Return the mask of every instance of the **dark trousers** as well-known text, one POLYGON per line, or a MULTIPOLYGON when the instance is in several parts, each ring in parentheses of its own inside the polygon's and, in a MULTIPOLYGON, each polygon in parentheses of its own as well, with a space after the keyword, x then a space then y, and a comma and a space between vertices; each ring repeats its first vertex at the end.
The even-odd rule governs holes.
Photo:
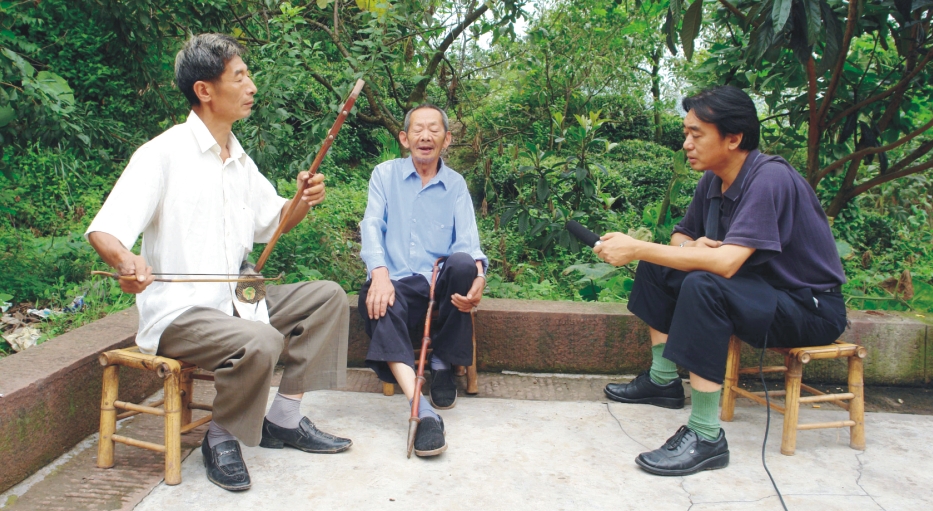
MULTIPOLYGON (((392 281, 395 291, 395 303, 387 308, 386 315, 376 320, 370 320, 366 306, 366 300, 372 281, 367 281, 362 287, 359 294, 358 310, 364 322, 366 332, 371 339, 366 359, 366 365, 375 371, 380 380, 390 383, 397 383, 388 366, 388 362, 403 362, 414 368, 414 354, 413 343, 421 344, 429 299, 430 284, 421 274, 392 281)), ((451 302, 451 295, 456 294, 466 296, 477 275, 475 260, 468 254, 459 252, 449 256, 439 271, 435 287, 435 307, 440 316, 432 322, 431 346, 433 353, 446 362, 457 365, 470 366, 473 358, 472 341, 473 329, 470 314, 459 311, 451 302)))
POLYGON ((702 378, 721 384, 723 380, 730 336, 734 335, 756 347, 763 347, 766 338, 768 347, 796 347, 831 344, 846 328, 846 313, 844 301, 839 292, 815 293, 808 288, 791 290, 774 288, 760 276, 745 269, 728 279, 705 271, 685 272, 641 261, 638 266, 628 309, 651 327, 669 336, 663 356, 702 378))

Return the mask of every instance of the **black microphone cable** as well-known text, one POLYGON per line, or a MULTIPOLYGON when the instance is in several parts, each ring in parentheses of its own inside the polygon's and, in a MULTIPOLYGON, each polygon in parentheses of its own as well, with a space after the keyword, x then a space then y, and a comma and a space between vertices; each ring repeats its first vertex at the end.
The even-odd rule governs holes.
POLYGON ((767 346, 768 335, 766 331, 764 340, 764 344, 761 350, 759 365, 759 376, 764 389, 766 404, 766 427, 762 447, 761 457, 763 466, 779 498, 781 504, 784 510, 789 511, 784 501, 781 493, 774 479, 767 466, 765 458, 766 446, 770 427, 771 415, 771 410, 768 389, 763 374, 763 361, 767 346))

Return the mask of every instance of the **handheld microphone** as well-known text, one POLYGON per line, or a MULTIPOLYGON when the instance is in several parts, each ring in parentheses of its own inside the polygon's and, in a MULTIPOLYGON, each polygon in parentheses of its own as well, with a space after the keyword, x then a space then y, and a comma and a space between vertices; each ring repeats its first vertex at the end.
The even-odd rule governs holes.
POLYGON ((594 247, 601 243, 600 236, 586 228, 581 224, 572 220, 566 222, 565 227, 569 232, 581 242, 590 247, 594 247))

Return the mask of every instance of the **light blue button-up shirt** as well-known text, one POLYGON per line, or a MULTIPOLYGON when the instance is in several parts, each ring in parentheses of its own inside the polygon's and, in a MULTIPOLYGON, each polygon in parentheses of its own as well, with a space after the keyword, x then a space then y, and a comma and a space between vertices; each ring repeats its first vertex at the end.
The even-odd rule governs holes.
POLYGON ((375 167, 370 180, 367 209, 360 224, 362 242, 361 257, 366 264, 369 277, 374 269, 383 266, 387 267, 391 279, 395 280, 419 274, 430 280, 433 264, 436 258, 463 251, 483 264, 484 272, 489 262, 481 250, 472 201, 464 178, 441 162, 440 171, 424 187, 410 157, 387 161, 375 167))

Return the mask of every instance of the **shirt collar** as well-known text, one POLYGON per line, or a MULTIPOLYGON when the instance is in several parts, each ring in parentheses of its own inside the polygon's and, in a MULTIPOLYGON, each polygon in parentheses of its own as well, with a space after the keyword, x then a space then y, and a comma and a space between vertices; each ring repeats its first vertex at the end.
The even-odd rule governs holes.
POLYGON ((760 151, 755 149, 748 154, 738 174, 730 187, 726 191, 724 195, 722 192, 722 179, 718 176, 714 175, 707 193, 707 199, 724 196, 732 201, 737 200, 741 193, 744 180, 761 155, 760 151))
MULTIPOLYGON (((186 123, 190 128, 197 142, 202 153, 212 151, 219 156, 221 148, 207 127, 197 114, 192 109, 187 118, 186 123)), ((228 149, 230 153, 230 157, 243 163, 242 159, 247 155, 233 133, 231 131, 228 143, 228 149)))
MULTIPOLYGON (((446 189, 450 178, 451 169, 447 167, 442 158, 439 161, 439 168, 438 172, 428 183, 428 185, 439 183, 446 189)), ((414 175, 418 175, 413 163, 411 156, 408 156, 403 162, 403 179, 407 179, 414 175)))

